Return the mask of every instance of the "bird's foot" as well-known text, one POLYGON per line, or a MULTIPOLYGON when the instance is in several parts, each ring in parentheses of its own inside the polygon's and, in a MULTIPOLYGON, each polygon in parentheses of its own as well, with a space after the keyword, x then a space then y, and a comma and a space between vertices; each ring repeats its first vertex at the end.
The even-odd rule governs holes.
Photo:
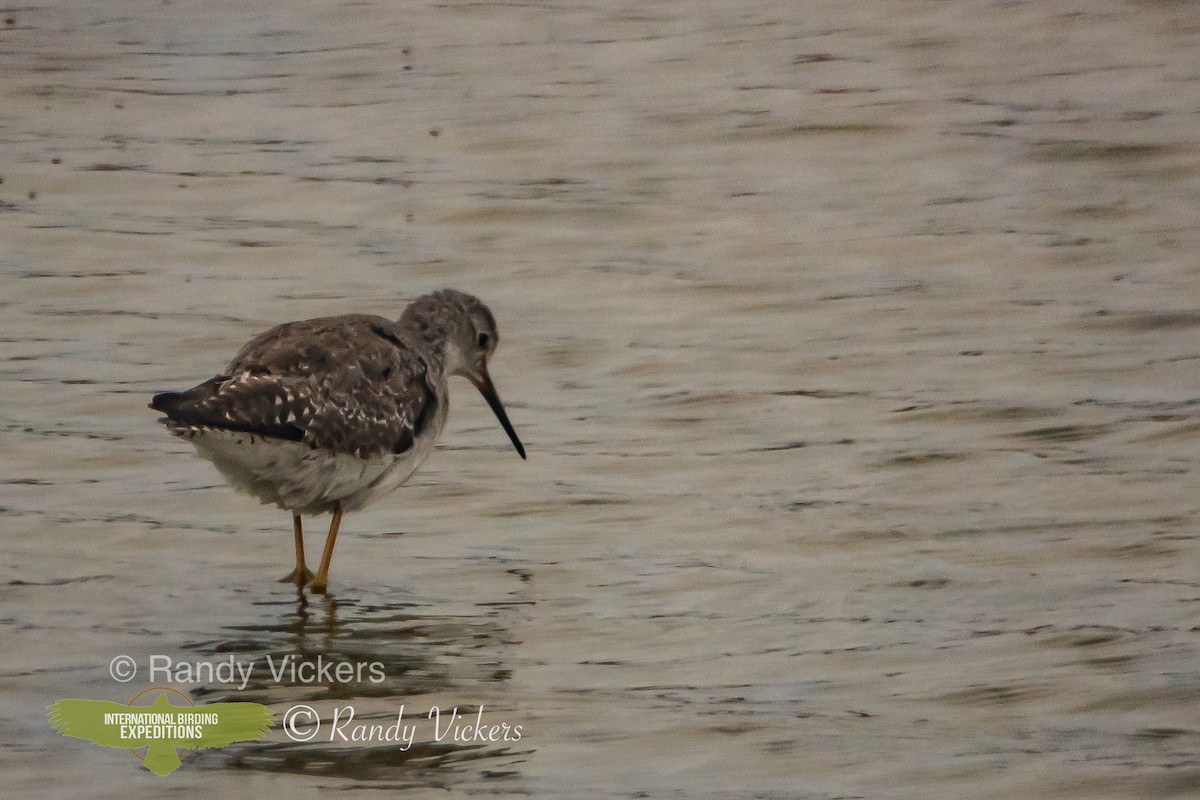
POLYGON ((287 575, 279 579, 279 583, 291 583, 297 586, 297 588, 302 588, 312 582, 315 577, 314 573, 308 569, 304 569, 302 573, 298 567, 287 575))
POLYGON ((309 591, 314 594, 327 594, 327 579, 323 576, 318 575, 311 580, 308 584, 309 591))

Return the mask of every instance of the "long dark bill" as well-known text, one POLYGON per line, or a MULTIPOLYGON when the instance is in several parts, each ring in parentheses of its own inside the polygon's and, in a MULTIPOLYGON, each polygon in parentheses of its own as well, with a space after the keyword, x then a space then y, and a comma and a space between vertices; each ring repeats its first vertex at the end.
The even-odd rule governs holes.
POLYGON ((491 380, 486 371, 478 382, 472 381, 495 414, 522 459, 526 458, 525 450, 506 413, 505 409, 491 380))

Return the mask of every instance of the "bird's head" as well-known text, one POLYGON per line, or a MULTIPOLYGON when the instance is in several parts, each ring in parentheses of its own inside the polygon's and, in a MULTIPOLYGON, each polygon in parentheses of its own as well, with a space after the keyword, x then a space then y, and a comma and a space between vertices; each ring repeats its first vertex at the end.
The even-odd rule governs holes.
POLYGON ((511 423, 488 372, 488 363, 498 344, 499 339, 495 320, 490 310, 477 297, 452 289, 445 289, 418 298, 406 308, 399 322, 420 337, 432 350, 440 355, 446 374, 464 376, 479 390, 493 411, 521 457, 525 458, 524 448, 511 423))

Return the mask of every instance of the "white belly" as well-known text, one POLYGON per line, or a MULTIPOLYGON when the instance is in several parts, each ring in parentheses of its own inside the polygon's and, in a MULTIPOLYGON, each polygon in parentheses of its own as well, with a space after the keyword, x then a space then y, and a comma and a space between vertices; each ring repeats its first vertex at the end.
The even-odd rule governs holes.
POLYGON ((194 445, 201 456, 212 462, 235 488, 296 514, 330 513, 339 504, 345 512, 356 510, 401 485, 432 452, 434 435, 421 436, 405 453, 365 458, 313 449, 303 443, 269 438, 238 432, 207 428, 191 428, 174 432, 194 445))

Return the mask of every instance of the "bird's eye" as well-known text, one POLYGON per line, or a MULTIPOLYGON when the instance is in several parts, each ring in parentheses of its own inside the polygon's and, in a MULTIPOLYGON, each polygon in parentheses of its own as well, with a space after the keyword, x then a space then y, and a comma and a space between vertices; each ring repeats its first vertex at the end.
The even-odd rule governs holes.
POLYGON ((486 332, 480 332, 478 335, 478 344, 481 349, 485 349, 489 346, 490 340, 490 335, 486 332))

